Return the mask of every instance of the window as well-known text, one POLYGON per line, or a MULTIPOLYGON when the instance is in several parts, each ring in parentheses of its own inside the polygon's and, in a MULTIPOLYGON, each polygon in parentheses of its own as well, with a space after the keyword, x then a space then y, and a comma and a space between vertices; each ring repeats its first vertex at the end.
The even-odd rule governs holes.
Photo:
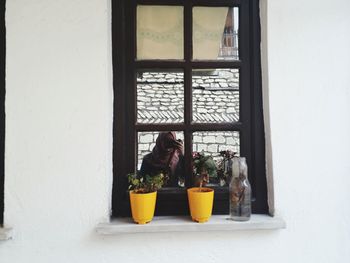
POLYGON ((4 201, 4 154, 5 146, 4 148, 5 140, 5 1, 2 1, 0 5, 0 227, 3 223, 4 201))
MULTIPOLYGON (((158 191, 156 215, 175 215, 188 214, 186 187, 194 186, 191 163, 193 151, 201 151, 216 156, 220 150, 230 149, 247 158, 253 195, 253 213, 268 213, 265 168, 265 148, 261 88, 259 2, 254 0, 126 0, 113 2, 113 24, 112 29, 113 45, 114 96, 113 189, 112 208, 113 216, 126 216, 130 215, 126 174, 141 169, 143 159, 153 148, 159 132, 170 131, 183 141, 184 149, 182 170, 169 185, 158 191)), ((213 214, 227 214, 229 208, 227 183, 219 178, 210 178, 210 186, 215 189, 213 214)))

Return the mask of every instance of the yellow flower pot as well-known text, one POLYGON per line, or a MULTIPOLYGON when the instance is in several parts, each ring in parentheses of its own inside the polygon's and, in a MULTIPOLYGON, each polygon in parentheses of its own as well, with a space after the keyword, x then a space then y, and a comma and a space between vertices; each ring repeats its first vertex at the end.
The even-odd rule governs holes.
POLYGON ((200 187, 193 187, 195 188, 191 188, 187 189, 189 203, 190 211, 191 216, 193 221, 195 221, 201 223, 207 222, 211 216, 212 212, 214 196, 214 189, 202 187, 202 191, 200 193, 199 191, 200 187))
POLYGON ((145 193, 135 193, 134 191, 130 191, 130 200, 132 215, 134 222, 138 224, 144 224, 148 223, 153 219, 155 208, 157 192, 145 193))

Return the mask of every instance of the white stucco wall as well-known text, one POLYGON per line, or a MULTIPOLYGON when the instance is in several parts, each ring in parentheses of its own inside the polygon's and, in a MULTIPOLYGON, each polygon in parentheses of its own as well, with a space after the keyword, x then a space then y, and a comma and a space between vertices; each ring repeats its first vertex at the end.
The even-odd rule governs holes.
POLYGON ((269 0, 263 11, 265 46, 267 50, 264 70, 265 108, 270 110, 266 117, 270 123, 274 178, 276 211, 287 221, 287 229, 278 231, 258 231, 223 233, 196 233, 137 235, 105 238, 94 234, 94 225, 108 218, 110 203, 112 175, 111 155, 112 131, 112 68, 111 64, 110 5, 108 0, 7 0, 7 61, 5 223, 15 229, 12 241, 0 242, 0 263, 125 262, 275 262, 348 262, 350 258, 350 135, 350 2, 346 0, 335 0, 331 2, 324 0, 269 0))

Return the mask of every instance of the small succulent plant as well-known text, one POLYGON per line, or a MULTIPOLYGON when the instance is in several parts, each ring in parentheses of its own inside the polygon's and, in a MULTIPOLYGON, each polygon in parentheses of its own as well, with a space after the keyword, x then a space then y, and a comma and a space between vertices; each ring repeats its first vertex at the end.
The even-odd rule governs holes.
POLYGON ((161 188, 166 182, 168 180, 168 176, 165 173, 161 172, 161 173, 153 175, 149 175, 141 176, 140 174, 134 173, 130 173, 127 175, 129 184, 129 190, 133 190, 136 193, 149 193, 154 192, 161 188))

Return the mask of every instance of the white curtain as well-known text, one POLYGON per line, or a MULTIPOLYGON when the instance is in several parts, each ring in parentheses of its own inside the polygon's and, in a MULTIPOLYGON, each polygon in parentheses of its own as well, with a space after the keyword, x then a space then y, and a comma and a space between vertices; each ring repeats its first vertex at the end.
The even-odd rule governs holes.
POLYGON ((229 7, 194 7, 193 10, 193 59, 217 59, 219 54, 220 45, 225 26, 226 19, 229 7))
MULTIPOLYGON (((183 15, 183 7, 179 6, 149 6, 141 5, 137 7, 137 59, 184 59, 184 43, 183 36, 184 32, 183 15)), ((219 52, 220 44, 225 26, 226 19, 229 7, 193 7, 193 59, 217 59, 219 52)))
POLYGON ((137 59, 184 59, 183 50, 183 7, 177 6, 141 6, 143 5, 137 7, 137 59))

